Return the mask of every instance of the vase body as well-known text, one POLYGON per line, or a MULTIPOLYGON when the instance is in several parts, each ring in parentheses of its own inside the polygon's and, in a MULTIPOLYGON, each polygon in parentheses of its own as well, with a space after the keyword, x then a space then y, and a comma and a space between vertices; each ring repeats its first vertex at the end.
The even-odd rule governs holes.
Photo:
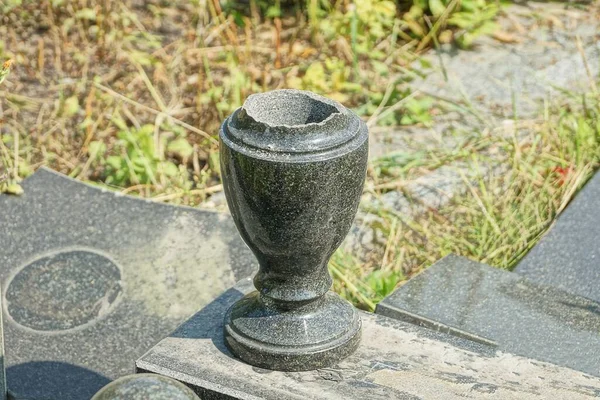
POLYGON ((232 352, 246 362, 265 368, 280 370, 304 370, 327 366, 350 354, 357 347, 360 337, 360 320, 357 310, 330 291, 332 281, 327 268, 328 261, 348 232, 356 213, 364 182, 368 155, 368 134, 365 124, 354 114, 338 103, 308 92, 292 90, 280 90, 252 96, 224 122, 220 132, 221 168, 225 193, 232 216, 242 237, 259 261, 259 271, 253 280, 257 290, 236 303, 227 313, 225 324, 225 342, 232 352))

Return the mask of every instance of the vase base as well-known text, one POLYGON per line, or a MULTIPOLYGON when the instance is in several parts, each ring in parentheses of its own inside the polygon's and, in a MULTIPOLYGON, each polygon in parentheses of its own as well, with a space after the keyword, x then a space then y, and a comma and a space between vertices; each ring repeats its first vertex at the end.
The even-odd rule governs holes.
POLYGON ((225 344, 233 354, 248 364, 262 368, 283 371, 301 371, 312 370, 331 366, 352 354, 359 344, 361 335, 361 323, 358 311, 335 293, 329 292, 323 296, 322 301, 316 301, 314 307, 306 307, 301 310, 280 311, 264 305, 257 291, 249 294, 232 306, 226 314, 224 330, 225 344))

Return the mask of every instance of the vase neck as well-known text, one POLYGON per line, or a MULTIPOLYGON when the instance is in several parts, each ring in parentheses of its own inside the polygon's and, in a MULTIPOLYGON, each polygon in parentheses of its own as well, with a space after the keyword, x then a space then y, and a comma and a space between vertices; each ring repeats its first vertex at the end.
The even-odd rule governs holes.
POLYGON ((264 260, 259 257, 260 269, 254 279, 254 284, 261 296, 282 304, 289 303, 296 303, 300 305, 303 303, 315 301, 321 297, 331 288, 332 280, 327 268, 327 260, 319 263, 303 263, 296 260, 285 259, 281 260, 264 260))

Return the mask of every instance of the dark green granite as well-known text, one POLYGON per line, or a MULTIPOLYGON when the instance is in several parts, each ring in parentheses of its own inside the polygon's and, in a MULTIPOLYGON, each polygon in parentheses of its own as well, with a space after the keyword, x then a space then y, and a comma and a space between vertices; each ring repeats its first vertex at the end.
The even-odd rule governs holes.
POLYGON ((235 304, 227 313, 225 329, 226 342, 233 353, 248 363, 265 368, 281 370, 305 370, 328 366, 349 355, 356 347, 360 338, 360 319, 357 310, 330 290, 332 283, 327 267, 328 261, 348 232, 356 213, 365 178, 368 154, 368 130, 360 118, 337 102, 306 92, 294 90, 279 90, 252 96, 225 121, 220 132, 222 178, 229 208, 242 237, 259 261, 259 271, 254 279, 256 291, 235 304))
POLYGON ((502 351, 550 362, 585 372, 600 377, 600 304, 586 298, 574 295, 558 289, 531 282, 517 274, 497 269, 456 256, 447 256, 419 275, 411 279, 403 286, 378 304, 376 313, 495 346, 502 351))
POLYGON ((23 182, 24 196, 0 195, 0 280, 3 286, 7 377, 9 393, 16 399, 37 400, 87 400, 111 380, 133 372, 136 359, 190 316, 229 287, 239 278, 251 275, 254 268, 252 254, 241 240, 230 217, 185 207, 175 207, 133 198, 86 185, 42 168, 23 182))
POLYGON ((542 239, 524 258, 514 270, 530 279, 545 285, 554 286, 578 295, 600 302, 600 174, 596 174, 585 186, 561 215, 553 227, 542 239))

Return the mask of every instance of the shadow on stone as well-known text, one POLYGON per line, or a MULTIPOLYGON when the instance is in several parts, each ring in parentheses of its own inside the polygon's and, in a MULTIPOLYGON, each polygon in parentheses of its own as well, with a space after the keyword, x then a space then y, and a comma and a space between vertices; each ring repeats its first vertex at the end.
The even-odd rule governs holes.
MULTIPOLYGON (((223 318, 229 306, 236 301, 243 297, 246 294, 234 287, 229 289, 216 299, 210 303, 193 316, 185 323, 175 330, 169 337, 189 339, 210 339, 216 348, 228 357, 235 358, 227 348, 224 342, 223 330, 224 320, 223 318), (195 323, 198 321, 202 322, 201 324, 195 323)), ((252 280, 248 279, 240 283, 245 288, 251 290, 252 280)))
POLYGON ((111 381, 106 377, 88 369, 71 364, 60 362, 37 361, 20 364, 9 367, 6 372, 9 390, 11 398, 20 399, 51 400, 89 400, 94 394, 111 381))

